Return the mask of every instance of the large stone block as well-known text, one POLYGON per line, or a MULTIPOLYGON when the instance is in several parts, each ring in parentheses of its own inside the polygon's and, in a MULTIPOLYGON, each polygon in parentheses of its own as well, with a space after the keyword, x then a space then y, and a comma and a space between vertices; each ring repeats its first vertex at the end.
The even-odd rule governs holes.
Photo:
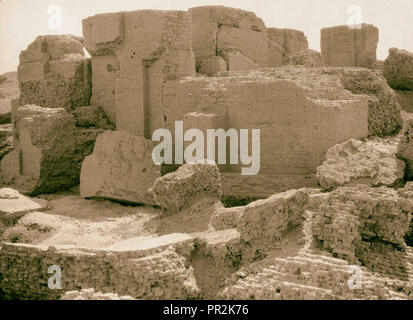
POLYGON ((353 28, 345 25, 321 29, 321 53, 324 66, 349 67, 366 67, 370 68, 375 66, 376 62, 376 52, 379 39, 379 31, 375 26, 367 24, 363 24, 353 28))
POLYGON ((53 192, 70 187, 79 183, 80 167, 83 160, 92 150, 97 135, 101 130, 91 130, 76 128, 74 116, 59 108, 50 109, 31 105, 27 105, 17 109, 14 121, 15 150, 5 156, 1 163, 1 172, 4 180, 8 183, 14 182, 18 188, 33 194, 53 192))
POLYGON ((289 64, 290 56, 298 52, 308 49, 308 42, 306 37, 303 32, 298 30, 288 29, 268 28, 268 51, 269 67, 278 67, 283 66, 289 64))
POLYGON ((164 118, 162 112, 162 93, 164 81, 177 79, 183 76, 195 74, 195 63, 192 48, 192 37, 191 18, 190 14, 184 11, 140 10, 92 16, 83 21, 83 29, 86 46, 91 53, 93 74, 92 82, 93 86, 92 104, 102 106, 111 121, 116 124, 116 129, 149 139, 152 132, 164 125, 164 118))
POLYGON ((239 217, 237 227, 243 240, 249 242, 254 249, 258 249, 262 252, 266 252, 292 228, 296 227, 301 224, 304 218, 304 212, 308 204, 309 196, 305 190, 289 190, 289 191, 271 196, 268 199, 255 201, 247 205, 239 217))
POLYGON ((395 89, 413 91, 413 53, 405 50, 400 50, 392 47, 389 51, 389 55, 385 61, 384 64, 383 74, 387 81, 390 86, 395 89))
POLYGON ((43 107, 52 108, 63 108, 70 110, 78 106, 89 105, 91 93, 91 84, 90 59, 84 57, 82 38, 69 35, 64 35, 52 36, 38 36, 35 41, 28 46, 27 50, 22 51, 20 58, 20 64, 18 68, 18 76, 20 91, 20 101, 21 105, 30 104, 35 104, 43 107))
POLYGON ((124 132, 118 131, 106 131, 97 138, 93 154, 86 158, 82 165, 80 180, 80 193, 83 198, 105 198, 127 203, 144 204, 156 204, 148 192, 148 190, 160 175, 160 167, 154 164, 152 157, 153 142, 142 137, 134 136, 124 132))
POLYGON ((267 38, 265 23, 252 12, 221 6, 202 6, 200 7, 190 8, 189 12, 192 16, 193 40, 193 48, 197 66, 199 67, 205 58, 216 55, 220 50, 224 50, 229 47, 236 47, 246 57, 251 60, 259 66, 264 67, 268 65, 267 38))
POLYGON ((203 198, 210 198, 216 202, 220 200, 221 194, 221 186, 220 175, 217 164, 203 163, 197 164, 185 164, 176 171, 168 174, 156 180, 151 189, 156 204, 163 208, 167 214, 173 214, 182 210, 188 208, 203 198))
POLYGON ((321 166, 317 168, 317 174, 320 184, 324 189, 328 189, 339 186, 360 184, 375 185, 391 185, 402 179, 404 175, 405 164, 396 157, 398 144, 398 139, 383 139, 377 138, 364 142, 358 140, 352 139, 344 143, 336 145, 328 150, 326 154, 325 160, 321 166))

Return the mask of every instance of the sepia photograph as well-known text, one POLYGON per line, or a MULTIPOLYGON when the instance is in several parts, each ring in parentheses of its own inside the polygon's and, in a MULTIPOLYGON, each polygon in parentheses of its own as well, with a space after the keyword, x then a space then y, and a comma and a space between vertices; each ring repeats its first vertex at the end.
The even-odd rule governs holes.
POLYGON ((9 300, 132 300, 153 315, 147 319, 218 319, 226 315, 242 319, 256 319, 261 308, 276 309, 278 300, 297 301, 413 300, 413 0, 0 0, 0 301, 0 308, 9 300))

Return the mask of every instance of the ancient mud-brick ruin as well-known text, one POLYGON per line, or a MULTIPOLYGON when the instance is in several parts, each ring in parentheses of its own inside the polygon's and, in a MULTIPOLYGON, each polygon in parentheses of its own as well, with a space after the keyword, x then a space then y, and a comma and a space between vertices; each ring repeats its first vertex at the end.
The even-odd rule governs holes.
MULTIPOLYGON (((413 256, 411 215, 413 210, 412 177, 412 119, 402 111, 396 93, 388 84, 410 88, 408 71, 400 80, 397 62, 410 57, 409 53, 393 51, 384 65, 375 60, 380 31, 372 25, 340 26, 321 30, 321 53, 310 49, 305 34, 298 30, 269 28, 254 13, 221 6, 207 6, 181 11, 140 10, 96 15, 83 20, 83 38, 69 35, 40 36, 21 53, 18 74, 20 97, 12 102, 11 124, 0 137, 0 153, 7 148, 1 162, 0 217, 0 297, 6 299, 195 299, 199 298, 256 299, 407 299, 412 297, 413 256), (257 175, 242 175, 242 164, 230 164, 231 150, 227 142, 226 164, 212 162, 159 164, 154 162, 152 135, 159 128, 169 129, 174 137, 191 128, 200 129, 206 137, 208 129, 260 129, 260 167, 257 175), (48 288, 48 268, 52 265, 63 269, 62 288, 48 288), (347 284, 356 266, 364 276, 363 285, 354 289, 347 284), (180 120, 184 128, 175 127, 180 120)), ((187 144, 174 141, 174 156, 181 153, 187 144)))

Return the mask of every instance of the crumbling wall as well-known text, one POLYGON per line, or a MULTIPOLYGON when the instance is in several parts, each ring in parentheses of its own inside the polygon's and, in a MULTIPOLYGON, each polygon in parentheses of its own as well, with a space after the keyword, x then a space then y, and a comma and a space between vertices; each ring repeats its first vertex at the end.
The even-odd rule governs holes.
POLYGON ((298 52, 308 49, 308 42, 306 37, 303 32, 298 30, 288 29, 268 28, 267 32, 268 36, 268 57, 269 61, 268 65, 271 67, 279 67, 284 66, 289 64, 290 57, 298 52))
POLYGON ((397 154, 406 164, 406 178, 410 179, 413 178, 413 118, 411 117, 405 121, 403 130, 401 136, 400 142, 398 146, 397 154))
POLYGON ((313 217, 312 228, 313 237, 321 248, 331 252, 338 257, 345 259, 351 263, 361 263, 372 271, 390 275, 399 278, 407 278, 406 269, 407 265, 406 254, 406 247, 404 237, 409 228, 413 209, 413 204, 411 200, 401 198, 397 191, 386 187, 372 188, 365 186, 339 188, 332 192, 325 194, 316 194, 311 196, 310 205, 310 211, 314 213, 313 217))
POLYGON ((379 39, 379 31, 375 26, 367 24, 363 24, 353 28, 345 25, 321 29, 321 53, 324 66, 347 67, 364 67, 371 68, 375 66, 376 62, 376 52, 379 39))
POLYGON ((235 63, 236 69, 231 69, 231 61, 232 57, 224 54, 223 57, 227 60, 229 71, 233 70, 247 70, 253 66, 264 67, 268 65, 267 38, 267 30, 263 21, 252 12, 221 6, 203 6, 199 7, 191 8, 187 11, 192 15, 193 40, 192 45, 194 51, 197 68, 199 69, 204 59, 214 56, 218 56, 221 52, 225 52, 229 49, 236 48, 242 56, 251 61, 253 63, 235 63))
POLYGON ((75 127, 75 117, 61 108, 44 108, 32 105, 27 105, 17 109, 13 120, 14 150, 3 158, 1 162, 1 174, 6 183, 14 182, 17 186, 27 192, 34 193, 46 193, 53 192, 70 187, 79 183, 80 168, 84 158, 92 152, 96 136, 103 131, 99 129, 84 129, 75 127))
POLYGON ((52 108, 63 108, 71 110, 78 106, 82 106, 89 105, 91 93, 91 84, 90 59, 84 57, 82 38, 71 35, 50 35, 37 37, 34 42, 29 45, 27 49, 21 52, 20 57, 20 63, 18 67, 18 78, 20 90, 20 105, 35 104, 43 107, 52 108))
POLYGON ((144 299, 177 299, 196 298, 199 294, 192 268, 188 265, 186 257, 193 247, 192 241, 149 251, 117 251, 81 249, 68 246, 61 248, 50 247, 46 248, 29 245, 8 244, 0 243, 0 290, 2 299, 59 299, 62 294, 67 291, 80 290, 84 288, 94 288, 105 293, 115 292, 120 295, 128 295, 135 298, 144 299), (56 272, 48 273, 48 267, 55 265, 61 268, 62 289, 48 289, 48 279, 56 272))
POLYGON ((397 135, 402 127, 403 123, 400 106, 393 90, 389 87, 384 78, 370 70, 363 68, 326 68, 325 73, 338 75, 342 84, 345 89, 350 91, 355 94, 366 94, 368 98, 368 131, 370 136, 384 137, 397 135))
POLYGON ((152 131, 164 126, 164 118, 162 108, 162 87, 164 81, 171 80, 195 73, 195 64, 192 49, 192 39, 191 16, 186 12, 178 11, 140 10, 135 11, 96 15, 83 20, 83 30, 85 41, 85 46, 92 56, 93 88, 92 103, 103 107, 110 120, 115 123, 117 129, 139 136, 150 138, 152 131))

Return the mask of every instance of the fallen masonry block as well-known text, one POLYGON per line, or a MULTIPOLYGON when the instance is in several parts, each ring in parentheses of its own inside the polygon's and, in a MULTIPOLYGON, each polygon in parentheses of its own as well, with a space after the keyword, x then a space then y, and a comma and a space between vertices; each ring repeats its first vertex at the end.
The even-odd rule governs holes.
POLYGON ((395 89, 402 90, 406 90, 413 91, 413 53, 405 50, 401 50, 394 48, 389 49, 389 54, 384 63, 383 74, 387 81, 390 86, 395 89))
POLYGON ((324 66, 347 67, 364 67, 371 68, 375 66, 376 62, 376 52, 379 39, 379 30, 375 26, 367 24, 360 24, 362 25, 352 27, 345 25, 321 29, 321 53, 324 66))
POLYGON ((13 121, 14 128, 15 149, 4 157, 1 162, 1 174, 6 183, 13 183, 20 189, 31 194, 48 193, 71 187, 79 183, 80 167, 84 158, 91 153, 96 137, 103 130, 95 129, 82 129, 75 126, 74 116, 60 108, 44 108, 32 105, 27 105, 17 109, 13 121))
POLYGON ((108 130, 114 130, 115 126, 110 122, 102 108, 98 106, 81 106, 83 107, 78 107, 72 112, 75 117, 76 121, 76 126, 86 128, 94 127, 103 129, 108 130))
POLYGON ((405 272, 406 262, 405 248, 406 248, 404 237, 409 229, 413 204, 412 200, 402 198, 396 190, 385 187, 376 188, 360 185, 355 187, 341 187, 330 193, 311 195, 309 211, 313 213, 311 228, 314 239, 319 247, 332 253, 336 256, 344 259, 351 263, 361 263, 370 267, 372 271, 386 272, 386 266, 392 263, 397 271, 388 269, 390 274, 399 276, 405 272))
POLYGON ((362 184, 373 185, 392 185, 404 177, 405 163, 396 157, 399 140, 394 138, 392 139, 384 139, 376 138, 364 142, 359 140, 351 139, 344 143, 336 145, 327 151, 323 164, 317 168, 317 175, 319 180, 319 184, 325 189, 330 189, 337 186, 362 184))
POLYGON ((350 91, 354 94, 364 94, 368 96, 368 127, 369 135, 382 137, 391 136, 398 134, 403 125, 403 121, 401 115, 401 108, 393 91, 386 82, 384 78, 378 75, 372 71, 364 68, 327 68, 327 73, 339 75, 344 88, 350 91))
POLYGON ((209 198, 211 203, 219 202, 221 195, 221 183, 219 170, 215 163, 199 163, 195 164, 185 164, 175 171, 157 179, 150 190, 157 205, 164 209, 167 214, 174 214, 186 208, 190 207, 203 198, 209 198))
POLYGON ((148 190, 160 175, 160 166, 155 165, 152 158, 152 150, 154 146, 152 141, 120 131, 107 131, 97 137, 96 143, 92 154, 86 158, 82 165, 80 177, 80 195, 84 198, 104 198, 128 203, 139 204, 156 204, 148 190))
POLYGON ((413 178, 413 121, 413 117, 410 117, 405 121, 403 130, 401 136, 400 142, 398 148, 398 155, 406 164, 406 177, 409 179, 413 178))
POLYGON ((298 30, 288 29, 268 28, 267 32, 268 36, 268 43, 269 67, 280 67, 289 64, 291 57, 297 53, 308 49, 308 42, 306 37, 303 32, 298 30))
POLYGON ((26 50, 21 52, 20 57, 20 64, 18 67, 18 78, 20 90, 20 101, 21 105, 30 104, 35 104, 43 107, 54 108, 63 108, 70 110, 78 106, 89 105, 91 93, 91 80, 90 59, 84 56, 82 38, 70 35, 50 35, 37 37, 34 42, 30 44, 26 50))
POLYGON ((14 221, 21 217, 27 213, 34 211, 41 211, 47 208, 47 201, 39 199, 32 199, 25 196, 21 194, 16 190, 9 188, 0 188, 0 222, 6 223, 10 221, 14 221))
POLYGON ((309 196, 304 188, 299 190, 290 190, 283 193, 276 194, 264 200, 260 200, 253 202, 246 206, 238 220, 237 228, 241 235, 241 239, 250 243, 252 247, 263 252, 270 250, 277 240, 280 240, 282 236, 292 228, 299 226, 302 222, 304 218, 304 212, 308 204, 309 196))

